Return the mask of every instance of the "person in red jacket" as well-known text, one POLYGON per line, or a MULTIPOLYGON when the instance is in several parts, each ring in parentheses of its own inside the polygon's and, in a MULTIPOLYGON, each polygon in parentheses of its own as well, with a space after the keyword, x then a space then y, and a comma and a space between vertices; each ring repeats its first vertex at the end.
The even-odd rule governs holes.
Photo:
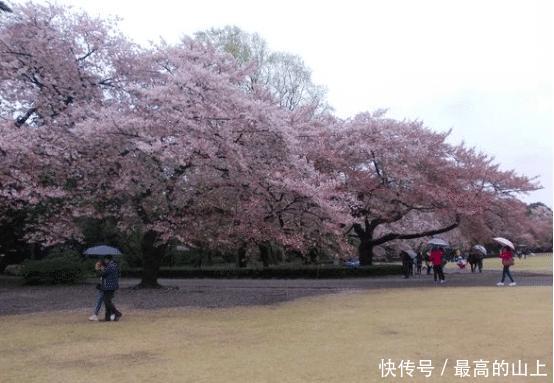
POLYGON ((504 286, 505 277, 508 276, 511 282, 508 286, 515 286, 516 284, 511 274, 510 270, 510 266, 512 266, 514 262, 512 249, 506 246, 501 248, 500 257, 502 261, 503 269, 502 277, 501 281, 496 284, 499 286, 504 286))
POLYGON ((440 247, 436 246, 431 249, 430 256, 430 260, 433 266, 434 277, 434 281, 437 282, 437 276, 441 283, 445 283, 445 279, 443 271, 443 263, 442 265, 444 254, 444 250, 440 247))

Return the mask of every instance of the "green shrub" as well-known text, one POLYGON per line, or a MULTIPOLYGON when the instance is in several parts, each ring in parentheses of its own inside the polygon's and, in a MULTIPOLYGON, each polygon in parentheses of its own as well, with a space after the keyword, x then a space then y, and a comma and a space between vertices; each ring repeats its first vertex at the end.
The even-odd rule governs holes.
MULTIPOLYGON (((394 264, 377 265, 352 268, 331 265, 323 266, 284 267, 280 266, 261 268, 188 268, 181 267, 175 268, 161 268, 159 274, 159 278, 216 278, 227 279, 238 278, 283 279, 304 278, 308 279, 327 278, 339 278, 368 277, 388 275, 401 275, 403 266, 394 264)), ((134 268, 122 271, 122 275, 126 277, 140 277, 142 270, 134 268)))
POLYGON ((21 276, 23 271, 23 266, 20 264, 10 264, 12 265, 7 265, 4 270, 4 274, 8 275, 17 276, 21 276))
POLYGON ((47 258, 71 258, 77 260, 81 259, 82 257, 80 253, 75 249, 71 247, 63 245, 52 247, 48 252, 47 258))
POLYGON ((31 284, 71 284, 82 280, 85 276, 84 264, 77 259, 71 256, 58 256, 51 258, 47 258, 40 260, 28 260, 23 263, 23 276, 26 283, 31 284))

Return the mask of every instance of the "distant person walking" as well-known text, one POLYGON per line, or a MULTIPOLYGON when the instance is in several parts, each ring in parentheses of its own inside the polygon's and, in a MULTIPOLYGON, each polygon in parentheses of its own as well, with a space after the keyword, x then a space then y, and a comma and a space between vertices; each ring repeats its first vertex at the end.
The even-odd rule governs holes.
POLYGON ((433 266, 434 278, 435 284, 439 280, 441 284, 445 283, 445 279, 443 271, 443 262, 444 252, 442 248, 435 245, 431 250, 430 255, 430 260, 433 266))
POLYGON ((401 252, 402 266, 404 277, 406 280, 413 272, 413 261, 412 259, 407 252, 403 251, 401 252))
POLYGON ((426 270, 426 274, 429 275, 431 274, 432 265, 430 260, 429 251, 425 251, 423 254, 423 258, 425 263, 426 270))
POLYGON ((421 275, 422 269, 423 257, 421 253, 421 252, 418 251, 415 259, 416 267, 416 273, 417 275, 421 275))
POLYGON ((483 256, 477 252, 473 250, 472 250, 468 256, 468 263, 470 263, 471 271, 472 273, 478 270, 481 274, 483 266, 483 256))
POLYGON ((101 309, 104 299, 104 292, 102 289, 102 278, 101 276, 104 270, 104 266, 102 261, 98 261, 95 265, 95 270, 98 276, 100 276, 100 282, 96 286, 97 292, 96 299, 96 303, 93 315, 89 317, 89 321, 98 321, 98 315, 101 309))
POLYGON ((113 257, 110 255, 106 255, 103 260, 104 266, 102 273, 102 282, 101 286, 104 294, 103 296, 105 308, 105 321, 117 321, 121 318, 122 314, 115 306, 112 301, 116 291, 119 287, 119 270, 117 264, 113 261, 113 257))
POLYGON ((501 281, 497 283, 497 286, 504 286, 505 277, 507 276, 510 280, 509 286, 515 286, 516 284, 512 276, 510 271, 510 267, 514 264, 514 258, 513 252, 509 246, 505 246, 501 248, 500 257, 502 261, 503 269, 501 281))

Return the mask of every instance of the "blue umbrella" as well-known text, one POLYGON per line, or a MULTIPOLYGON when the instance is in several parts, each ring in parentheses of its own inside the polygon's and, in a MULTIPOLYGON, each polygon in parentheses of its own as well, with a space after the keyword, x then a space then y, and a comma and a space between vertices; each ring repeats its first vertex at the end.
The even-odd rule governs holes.
POLYGON ((109 246, 105 245, 99 245, 101 246, 97 246, 89 248, 84 251, 84 255, 88 257, 96 258, 100 258, 109 255, 117 256, 122 254, 120 250, 114 247, 109 246))

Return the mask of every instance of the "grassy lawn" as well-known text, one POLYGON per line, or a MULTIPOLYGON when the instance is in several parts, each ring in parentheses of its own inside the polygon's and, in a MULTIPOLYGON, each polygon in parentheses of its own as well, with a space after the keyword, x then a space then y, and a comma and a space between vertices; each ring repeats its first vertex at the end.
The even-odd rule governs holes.
MULTIPOLYGON (((88 323, 84 312, 63 312, 2 317, 0 321, 0 369, 3 382, 172 382, 381 382, 378 365, 381 358, 402 359, 432 359, 438 375, 445 359, 526 360, 535 368, 537 358, 547 365, 548 378, 530 378, 526 380, 486 378, 485 382, 552 381, 552 287, 483 288, 436 288, 373 290, 302 299, 280 305, 219 309, 182 309, 128 312, 119 323, 88 323)), ((424 380, 444 382, 456 381, 452 361, 443 378, 424 380)), ((423 376, 418 379, 386 379, 381 381, 424 381, 423 376)))
MULTIPOLYGON (((552 273, 552 253, 541 253, 534 256, 528 256, 527 259, 521 259, 515 258, 515 265, 511 268, 515 272, 520 271, 543 272, 548 272, 552 273)), ((486 270, 502 270, 501 260, 498 258, 485 258, 483 264, 483 268, 486 270)), ((458 266, 454 263, 449 262, 446 267, 448 270, 459 270, 458 266)), ((469 264, 465 269, 469 270, 469 264)))
MULTIPOLYGON (((552 253, 544 253, 533 256, 528 256, 527 259, 521 259, 515 258, 515 265, 513 266, 514 270, 520 270, 540 272, 545 272, 547 271, 552 272, 552 253)), ((502 268, 501 261, 498 259, 489 259, 484 259, 484 266, 488 269, 496 269, 501 270, 502 268)))

